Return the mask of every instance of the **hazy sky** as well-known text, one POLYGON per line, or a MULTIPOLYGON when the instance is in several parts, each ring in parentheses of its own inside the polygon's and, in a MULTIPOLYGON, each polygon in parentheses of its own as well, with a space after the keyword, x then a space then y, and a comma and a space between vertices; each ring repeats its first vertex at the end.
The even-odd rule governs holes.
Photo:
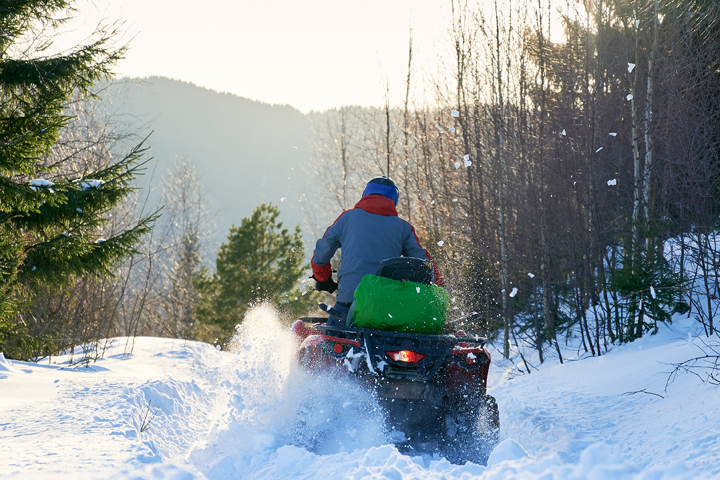
POLYGON ((407 67, 408 33, 411 26, 414 32, 414 61, 420 74, 420 65, 434 65, 436 56, 448 47, 443 41, 449 28, 450 0, 253 0, 81 0, 76 5, 80 12, 78 24, 90 25, 100 16, 110 19, 124 19, 126 36, 133 39, 126 57, 119 65, 118 73, 129 76, 160 75, 270 103, 290 104, 305 112, 349 104, 378 105, 383 103, 383 78, 388 78, 394 102, 398 102, 404 90, 404 77, 407 67))

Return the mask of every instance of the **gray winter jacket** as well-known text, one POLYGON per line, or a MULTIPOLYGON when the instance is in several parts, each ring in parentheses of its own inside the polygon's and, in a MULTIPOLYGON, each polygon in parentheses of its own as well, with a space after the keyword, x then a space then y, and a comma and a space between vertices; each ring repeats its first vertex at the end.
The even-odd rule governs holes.
POLYGON ((366 195, 352 209, 342 213, 317 242, 311 263, 314 277, 320 281, 326 281, 332 274, 330 261, 337 249, 342 248, 341 266, 338 273, 338 284, 337 302, 352 303, 354 296, 354 292, 363 277, 368 274, 376 274, 380 261, 390 258, 402 256, 415 257, 430 260, 433 264, 435 272, 435 283, 442 284, 442 279, 430 254, 421 246, 413 226, 399 218, 393 201, 381 195, 366 195))

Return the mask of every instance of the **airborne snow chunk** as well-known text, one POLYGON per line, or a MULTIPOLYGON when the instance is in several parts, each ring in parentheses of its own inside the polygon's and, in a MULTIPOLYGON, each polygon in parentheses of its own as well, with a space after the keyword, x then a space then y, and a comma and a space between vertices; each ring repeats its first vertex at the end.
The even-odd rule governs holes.
POLYGON ((460 163, 458 162, 456 162, 454 163, 455 169, 459 169, 460 167, 460 163))
POLYGON ((534 278, 535 276, 534 274, 529 272, 528 275, 530 278, 534 278))
POLYGON ((609 135, 615 137, 617 136, 617 133, 615 132, 610 132, 609 135))
POLYGON ((655 290, 653 286, 650 286, 650 292, 653 299, 656 299, 656 294, 655 290))
POLYGON ((437 124, 435 125, 437 129, 438 129, 440 133, 444 133, 441 127, 437 124))
POLYGON ((617 180, 615 179, 610 179, 612 180, 608 180, 607 183, 608 186, 613 186, 617 185, 617 180))
POLYGON ((566 136, 566 131, 564 128, 561 133, 563 136, 566 136))
POLYGON ((444 245, 444 241, 441 240, 437 242, 437 245, 441 247, 444 245))
POLYGON ((600 147, 596 150, 595 154, 596 153, 600 152, 603 148, 604 147, 600 147))
POLYGON ((628 72, 632 72, 635 66, 635 64, 631 63, 628 62, 628 72))
POLYGON ((515 287, 513 287, 513 288, 509 295, 511 297, 515 297, 518 292, 518 289, 515 287))
POLYGON ((459 112, 456 110, 451 110, 451 116, 455 117, 459 117, 459 112))
POLYGON ((629 101, 633 99, 633 95, 632 94, 628 94, 626 98, 629 101))

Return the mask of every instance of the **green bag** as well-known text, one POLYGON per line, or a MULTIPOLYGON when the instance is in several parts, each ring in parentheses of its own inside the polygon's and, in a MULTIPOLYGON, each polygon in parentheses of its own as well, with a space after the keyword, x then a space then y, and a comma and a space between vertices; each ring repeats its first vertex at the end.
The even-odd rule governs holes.
POLYGON ((365 275, 355 291, 355 300, 353 318, 355 327, 406 333, 431 334, 441 334, 449 306, 449 296, 446 290, 439 286, 422 284, 408 281, 400 281, 374 275, 365 275))

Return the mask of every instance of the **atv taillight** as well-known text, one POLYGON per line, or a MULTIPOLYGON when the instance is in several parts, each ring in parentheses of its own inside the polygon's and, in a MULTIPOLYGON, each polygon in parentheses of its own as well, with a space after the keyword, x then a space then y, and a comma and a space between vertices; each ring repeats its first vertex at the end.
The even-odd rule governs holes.
POLYGON ((339 354, 343 352, 343 347, 341 344, 337 343, 333 346, 333 351, 337 354, 339 354))
POLYGON ((405 350, 400 351, 386 352, 393 360, 397 362, 412 363, 416 363, 426 357, 427 355, 405 350))

